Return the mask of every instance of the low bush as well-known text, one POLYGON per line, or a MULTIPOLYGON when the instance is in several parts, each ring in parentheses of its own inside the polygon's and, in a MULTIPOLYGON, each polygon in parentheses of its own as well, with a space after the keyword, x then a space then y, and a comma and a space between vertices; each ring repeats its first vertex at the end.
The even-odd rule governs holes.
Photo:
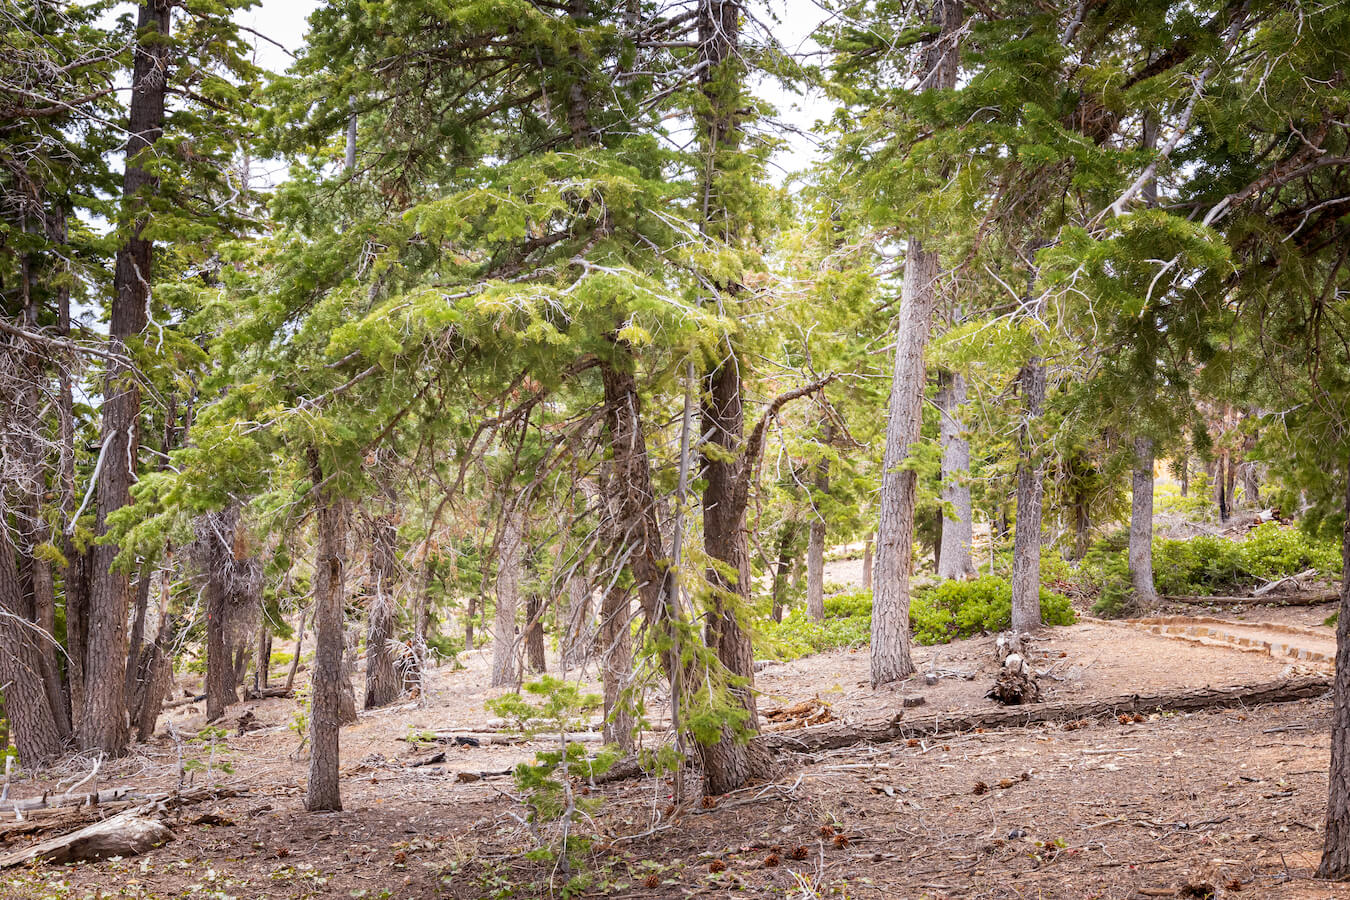
MULTIPOLYGON (((927 645, 948 642, 956 638, 1006 629, 1011 618, 1011 585, 1005 580, 992 575, 970 581, 948 581, 936 586, 916 589, 911 602, 911 629, 915 642, 927 645)), ((768 622, 761 626, 755 645, 757 654, 764 658, 787 660, 832 649, 867 645, 871 635, 872 592, 865 590, 825 598, 825 617, 821 622, 810 621, 802 609, 793 609, 780 623, 768 622)), ((1043 588, 1041 594, 1042 621, 1053 626, 1071 624, 1076 620, 1067 598, 1043 588)))
POLYGON ((1243 541, 1233 541, 1213 536, 1200 536, 1187 540, 1155 540, 1153 567, 1159 593, 1204 595, 1239 590, 1266 581, 1313 569, 1324 575, 1336 575, 1340 569, 1340 549, 1334 542, 1315 540, 1299 529, 1267 523, 1254 528, 1243 541))
MULTIPOLYGON (((1010 582, 996 576, 986 576, 969 581, 946 581, 936 586, 918 590, 911 604, 911 629, 916 642, 925 645, 943 643, 980 632, 993 632, 1005 629, 1011 624, 1012 591, 1010 582)), ((1068 598, 1041 587, 1040 594, 1042 622, 1052 625, 1065 625, 1074 623, 1075 617, 1068 598)))

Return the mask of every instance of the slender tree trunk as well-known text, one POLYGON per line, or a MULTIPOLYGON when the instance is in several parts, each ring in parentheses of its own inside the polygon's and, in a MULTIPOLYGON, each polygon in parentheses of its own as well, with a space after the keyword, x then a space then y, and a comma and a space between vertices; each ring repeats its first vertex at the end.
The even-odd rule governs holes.
POLYGON ((533 673, 544 673, 546 669, 544 630, 541 618, 543 610, 541 599, 536 593, 532 592, 527 596, 525 616, 526 620, 525 639, 526 658, 529 671, 533 673))
POLYGON ((266 623, 265 613, 258 632, 255 653, 255 669, 254 692, 260 695, 268 687, 269 676, 271 645, 271 634, 266 623))
POLYGON ((970 487, 967 481, 970 463, 970 446, 963 434, 963 413, 966 401, 966 385, 963 375, 955 372, 942 372, 940 376, 940 386, 936 400, 940 418, 940 440, 942 452, 942 483, 941 496, 944 503, 937 573, 941 579, 965 579, 973 576, 975 571, 971 556, 972 538, 972 508, 970 487))
POLYGON ((567 580, 565 588, 568 598, 564 619, 564 630, 560 644, 560 661, 564 671, 580 669, 590 657, 594 645, 595 633, 591 605, 591 588, 586 579, 580 572, 574 572, 567 580))
POLYGON ((133 710, 132 699, 136 691, 136 680, 139 671, 148 605, 153 567, 148 561, 142 563, 136 582, 134 610, 132 617, 132 626, 128 642, 128 649, 124 688, 128 709, 133 710))
POLYGON ((1154 466, 1154 444, 1152 438, 1140 435, 1134 441, 1135 458, 1132 482, 1132 500, 1128 555, 1130 575, 1137 603, 1145 609, 1156 605, 1157 595, 1154 583, 1152 558, 1154 466))
POLYGON ((305 807, 310 811, 340 810, 342 806, 339 783, 339 742, 343 639, 344 559, 347 523, 345 503, 331 496, 325 485, 317 450, 311 446, 308 454, 314 487, 318 536, 314 576, 316 648, 312 675, 310 729, 311 758, 305 807))
POLYGON ((1186 446, 1183 446, 1179 460, 1179 465, 1180 495, 1187 498, 1189 491, 1190 458, 1189 450, 1186 446))
POLYGON ((490 684, 494 687, 519 684, 521 676, 519 647, 516 634, 520 595, 519 589, 523 554, 523 529, 520 510, 514 507, 506 512, 498 552, 498 571, 496 581, 496 606, 494 622, 492 671, 490 684))
MULTIPOLYGON (((827 532, 821 501, 829 495, 829 458, 822 457, 816 467, 807 559, 807 616, 815 622, 824 619, 824 555, 827 532)), ((823 440, 827 445, 831 442, 833 430, 828 420, 823 426, 823 440)))
POLYGON ((633 733, 635 725, 631 701, 623 696, 630 684, 633 668, 630 594, 627 589, 617 584, 612 584, 603 597, 599 627, 600 656, 605 720, 604 741, 615 745, 624 753, 632 753, 635 747, 633 733))
MULTIPOLYGON (((352 681, 356 672, 356 651, 359 640, 359 628, 354 626, 350 628, 345 627, 345 615, 342 637, 343 650, 340 660, 339 693, 339 709, 338 720, 340 726, 353 724, 358 721, 358 715, 354 689, 352 681)), ((343 599, 345 605, 345 593, 343 599)))
POLYGON ((873 590, 874 542, 873 537, 869 535, 864 542, 862 562, 863 571, 862 574, 862 585, 864 590, 873 590))
MULTIPOLYGON (((116 257, 109 349, 115 356, 108 366, 104 387, 101 453, 105 455, 97 486, 97 536, 107 533, 107 516, 131 503, 130 487, 135 479, 135 458, 139 443, 140 388, 129 364, 129 343, 145 329, 153 264, 153 242, 141 236, 146 223, 145 196, 158 188, 158 180, 141 162, 162 133, 165 113, 171 4, 165 0, 145 0, 140 7, 137 31, 150 37, 136 46, 122 200, 136 211, 131 229, 116 257)), ((84 702, 77 738, 81 748, 116 756, 124 753, 130 736, 124 694, 129 578, 112 567, 119 547, 98 542, 91 550, 92 584, 89 606, 84 702)))
POLYGON ((397 565, 396 554, 397 529, 390 516, 378 516, 371 521, 370 600, 367 622, 366 657, 367 661, 364 709, 373 709, 388 705, 399 699, 400 683, 393 663, 392 642, 394 627, 394 603, 392 593, 397 565))
POLYGON ((1045 400, 1047 376, 1044 360, 1034 356, 1023 368, 1020 376, 1025 417, 1020 429, 1020 457, 1017 472, 1017 517, 1015 525, 1012 589, 1012 629, 1018 633, 1039 630, 1041 623, 1040 598, 1040 559, 1044 471, 1044 463, 1035 433, 1045 400))
MULTIPOLYGON (((879 505, 879 524, 871 640, 871 684, 873 688, 901 680, 914 672, 909 643, 910 576, 913 550, 917 473, 903 467, 920 435, 923 396, 926 380, 924 353, 933 323, 939 263, 937 250, 925 249, 922 237, 913 234, 908 243, 902 289, 879 505)), ((919 75, 922 89, 949 89, 956 84, 958 57, 955 35, 964 15, 960 0, 933 0, 930 17, 939 32, 923 55, 919 75)))
POLYGON ((290 693, 293 689, 301 655, 305 634, 306 622, 308 614, 308 609, 301 609, 299 622, 297 630, 297 636, 292 659, 288 668, 287 675, 284 685, 285 692, 290 693))
POLYGON ((1347 475, 1342 542, 1343 573, 1338 621, 1330 747, 1331 751, 1327 810, 1323 853, 1317 873, 1318 877, 1339 880, 1350 879, 1350 461, 1347 461, 1347 475))
POLYGON ((772 616, 775 622, 781 622, 786 602, 791 570, 794 560, 793 554, 800 525, 795 519, 789 519, 781 528, 778 540, 778 556, 775 568, 772 589, 772 616))

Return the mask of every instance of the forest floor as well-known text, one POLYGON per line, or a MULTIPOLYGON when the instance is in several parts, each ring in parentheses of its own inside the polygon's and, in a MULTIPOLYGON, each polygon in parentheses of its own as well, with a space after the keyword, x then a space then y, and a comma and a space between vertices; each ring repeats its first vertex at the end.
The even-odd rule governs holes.
MULTIPOLYGON (((782 756, 773 777, 704 805, 673 806, 670 780, 641 778, 586 789, 600 804, 580 830, 596 839, 581 865, 589 886, 577 896, 674 897, 705 896, 1032 898, 1231 897, 1350 898, 1350 887, 1314 881, 1326 798, 1330 702, 1326 697, 1270 706, 1073 721, 782 756)), ((307 760, 297 752, 294 700, 248 702, 230 710, 226 771, 211 777, 243 793, 179 813, 173 841, 138 858, 61 866, 39 865, 0 873, 0 897, 423 898, 561 896, 567 878, 556 865, 526 858, 533 844, 510 778, 495 775, 532 756, 538 745, 445 746, 445 761, 421 765, 432 748, 406 740, 416 732, 491 728, 485 653, 465 654, 465 667, 434 670, 423 701, 366 714, 342 732, 342 813, 303 812, 307 760), (248 710, 262 728, 237 736, 233 725, 248 710)), ((1047 631, 1034 647, 1046 701, 1087 700, 1128 694, 1260 683, 1330 668, 1216 640, 1154 634, 1146 627, 1092 621, 1047 631)), ((833 652, 766 667, 756 675, 761 713, 807 701, 827 709, 833 728, 887 719, 921 695, 923 716, 994 709, 982 695, 995 677, 991 637, 979 637, 935 648, 914 648, 920 674, 895 691, 870 690, 866 649, 833 652)), ((174 788, 179 747, 165 735, 100 768, 94 787, 174 788)), ((1242 610, 1243 624, 1274 622, 1267 634, 1325 646, 1329 607, 1242 610)), ((63 789, 89 772, 90 761, 78 759, 13 787, 12 797, 63 789)), ((174 710, 173 728, 189 734, 203 723, 198 705, 174 710)))

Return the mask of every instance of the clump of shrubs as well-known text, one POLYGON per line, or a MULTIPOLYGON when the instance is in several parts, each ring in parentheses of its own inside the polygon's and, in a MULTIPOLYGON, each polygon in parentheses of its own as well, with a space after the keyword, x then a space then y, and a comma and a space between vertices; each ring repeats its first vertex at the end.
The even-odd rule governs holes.
MULTIPOLYGON (((946 581, 939 585, 917 588, 910 603, 911 629, 915 642, 927 645, 942 643, 981 632, 991 632, 1007 629, 1011 619, 1011 585, 1005 580, 992 575, 969 581, 946 581)), ((802 608, 793 609, 780 623, 768 622, 763 626, 756 642, 756 652, 765 657, 786 660, 833 649, 866 645, 870 639, 873 597, 870 589, 831 596, 825 599, 825 618, 819 622, 810 621, 802 608)), ((1075 620, 1068 598, 1042 588, 1040 596, 1043 622, 1053 625, 1072 624, 1075 620)))

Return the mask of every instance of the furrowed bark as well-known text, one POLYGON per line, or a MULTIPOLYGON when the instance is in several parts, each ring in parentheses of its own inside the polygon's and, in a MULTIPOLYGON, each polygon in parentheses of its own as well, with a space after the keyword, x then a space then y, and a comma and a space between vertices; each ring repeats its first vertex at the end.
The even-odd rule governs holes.
MULTIPOLYGON (((114 360, 110 361, 105 379, 101 451, 107 453, 97 486, 97 536, 106 534, 108 515, 131 503, 130 488, 135 479, 135 461, 139 440, 140 389, 129 362, 129 345, 146 327, 154 252, 152 241, 141 236, 147 221, 144 198, 158 188, 158 180, 143 164, 162 133, 165 115, 171 4, 165 0, 147 0, 139 7, 138 32, 147 37, 136 46, 132 81, 123 200, 132 211, 130 231, 117 255, 109 337, 114 360)), ((84 679, 84 707, 77 735, 79 747, 115 756, 124 753, 130 737, 125 699, 126 622, 129 594, 129 576, 112 568, 119 547, 99 542, 91 549, 91 588, 84 679)))
POLYGON ((1337 635, 1330 748, 1331 752, 1326 820, 1323 853, 1317 872, 1318 877, 1339 880, 1350 879, 1350 460, 1347 460, 1346 473, 1345 517, 1342 536, 1342 555, 1343 569, 1337 635))
POLYGON ((314 487, 318 540, 314 570, 314 616, 316 644, 311 683, 310 741, 311 755, 305 808, 310 811, 342 810, 339 782, 339 742, 343 638, 343 608, 345 567, 343 558, 346 541, 347 517, 345 503, 332 495, 325 484, 317 450, 311 446, 309 453, 311 476, 314 487))
MULTIPOLYGON (((933 323, 939 265, 938 251, 925 248, 923 237, 916 234, 909 239, 904 272, 879 503, 879 522, 871 636, 871 684, 874 688, 906 678, 914 672, 909 643, 909 610, 917 473, 903 466, 920 436, 923 396, 926 380, 924 353, 933 323)), ((958 63, 955 33, 964 15, 959 0, 935 0, 930 15, 939 32, 923 56, 919 76, 922 90, 951 88, 955 85, 958 63)))
POLYGON ((400 683, 393 663, 392 642, 394 627, 394 600, 392 594, 397 568, 396 551, 397 529, 390 516, 378 516, 371 521, 370 600, 367 623, 366 657, 367 663, 364 702, 364 709, 380 708, 395 702, 400 694, 400 683))
POLYGON ((502 533, 498 548, 498 571, 496 579, 496 606, 494 620, 491 686, 495 687, 519 684, 521 677, 519 643, 516 635, 520 595, 519 587, 523 552, 523 529, 519 510, 513 507, 505 513, 502 533))
POLYGON ((1155 605, 1158 598, 1154 582, 1152 556, 1154 467, 1154 444, 1152 438, 1140 435, 1134 439, 1134 463, 1132 479, 1132 499, 1128 554, 1129 570, 1137 604, 1144 608, 1155 605))

